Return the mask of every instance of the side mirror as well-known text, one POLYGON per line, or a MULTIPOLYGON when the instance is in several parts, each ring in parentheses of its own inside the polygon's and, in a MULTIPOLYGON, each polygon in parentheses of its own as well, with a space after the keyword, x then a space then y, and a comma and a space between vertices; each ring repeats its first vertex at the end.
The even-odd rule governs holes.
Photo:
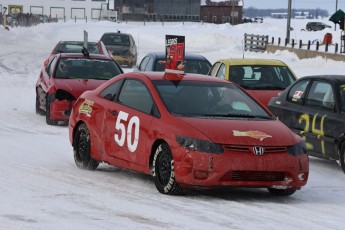
POLYGON ((49 63, 49 59, 46 59, 43 64, 45 68, 46 67, 47 67, 49 63))

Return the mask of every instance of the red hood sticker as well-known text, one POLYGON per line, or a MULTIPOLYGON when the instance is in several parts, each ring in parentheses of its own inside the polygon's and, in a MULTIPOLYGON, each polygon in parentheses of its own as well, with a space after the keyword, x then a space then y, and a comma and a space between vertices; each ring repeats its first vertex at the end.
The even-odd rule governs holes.
POLYGON ((265 133, 258 131, 243 131, 233 130, 233 135, 236 136, 245 136, 253 138, 258 139, 261 141, 266 138, 271 137, 269 138, 273 137, 265 133))

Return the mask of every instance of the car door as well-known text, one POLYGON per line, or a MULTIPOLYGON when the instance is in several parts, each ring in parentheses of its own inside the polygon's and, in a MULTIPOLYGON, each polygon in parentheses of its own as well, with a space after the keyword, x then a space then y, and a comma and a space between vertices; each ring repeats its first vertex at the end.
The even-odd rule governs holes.
POLYGON ((39 86, 37 89, 38 96, 40 103, 43 106, 41 107, 45 107, 46 99, 46 97, 51 86, 50 80, 54 73, 55 68, 58 58, 54 56, 48 65, 49 66, 44 67, 41 72, 39 78, 39 86))
POLYGON ((113 95, 112 101, 109 101, 104 108, 105 112, 105 122, 103 130, 105 144, 108 145, 106 154, 126 161, 144 166, 148 163, 146 157, 149 153, 145 152, 146 146, 146 142, 148 139, 148 133, 153 117, 151 114, 155 105, 151 96, 147 88, 143 82, 137 79, 125 79, 119 91, 118 95, 113 95))
POLYGON ((340 106, 336 103, 334 88, 331 83, 331 82, 323 80, 315 80, 312 81, 308 92, 305 99, 305 108, 304 112, 299 119, 300 123, 304 124, 304 129, 303 133, 309 150, 312 155, 323 158, 330 158, 337 159, 337 154, 335 149, 336 137, 336 129, 340 124, 338 121, 341 115, 338 113, 340 106))

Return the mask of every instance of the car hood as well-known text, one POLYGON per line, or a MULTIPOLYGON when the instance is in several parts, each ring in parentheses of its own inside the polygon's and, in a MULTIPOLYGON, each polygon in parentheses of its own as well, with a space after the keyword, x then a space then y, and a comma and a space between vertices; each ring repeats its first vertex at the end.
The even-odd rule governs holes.
POLYGON ((247 92, 263 105, 267 108, 268 108, 268 104, 270 100, 272 97, 276 97, 282 90, 246 90, 246 92, 247 92))
POLYGON ((82 80, 84 79, 55 79, 55 84, 57 89, 62 89, 70 93, 76 98, 78 98, 83 92, 88 90, 92 90, 96 88, 108 80, 102 80, 88 79, 82 80))
POLYGON ((180 120, 190 125, 208 137, 212 142, 216 143, 236 145, 249 145, 272 146, 288 146, 296 143, 296 138, 292 132, 283 124, 278 120, 245 120, 231 119, 227 120, 223 119, 207 119, 195 118, 179 117, 180 120))

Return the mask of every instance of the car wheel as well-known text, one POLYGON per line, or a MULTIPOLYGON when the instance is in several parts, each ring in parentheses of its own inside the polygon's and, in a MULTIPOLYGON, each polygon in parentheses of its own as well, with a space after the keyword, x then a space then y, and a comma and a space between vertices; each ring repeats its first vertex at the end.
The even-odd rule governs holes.
POLYGON ((36 93, 36 107, 35 105, 36 109, 36 114, 43 115, 45 114, 44 110, 40 108, 39 98, 38 97, 36 93))
POLYGON ((163 194, 176 195, 180 194, 182 191, 182 187, 176 182, 174 172, 174 162, 171 151, 169 147, 166 143, 161 143, 158 147, 155 152, 153 160, 153 177, 155 185, 158 191, 163 194))
POLYGON ((50 119, 50 100, 48 96, 47 95, 46 104, 46 123, 49 125, 57 125, 58 123, 58 121, 56 120, 50 119))
POLYGON ((313 30, 311 28, 307 28, 308 32, 309 31, 313 30))
POLYGON ((345 142, 342 146, 339 157, 340 165, 344 173, 345 173, 345 142))
POLYGON ((86 124, 82 123, 84 124, 79 125, 76 131, 74 138, 73 147, 74 159, 77 166, 82 169, 93 170, 94 170, 98 167, 99 163, 99 162, 91 158, 91 147, 90 134, 86 124))
POLYGON ((295 193, 296 191, 297 190, 293 188, 281 189, 271 188, 267 188, 270 193, 277 196, 289 196, 295 193))

